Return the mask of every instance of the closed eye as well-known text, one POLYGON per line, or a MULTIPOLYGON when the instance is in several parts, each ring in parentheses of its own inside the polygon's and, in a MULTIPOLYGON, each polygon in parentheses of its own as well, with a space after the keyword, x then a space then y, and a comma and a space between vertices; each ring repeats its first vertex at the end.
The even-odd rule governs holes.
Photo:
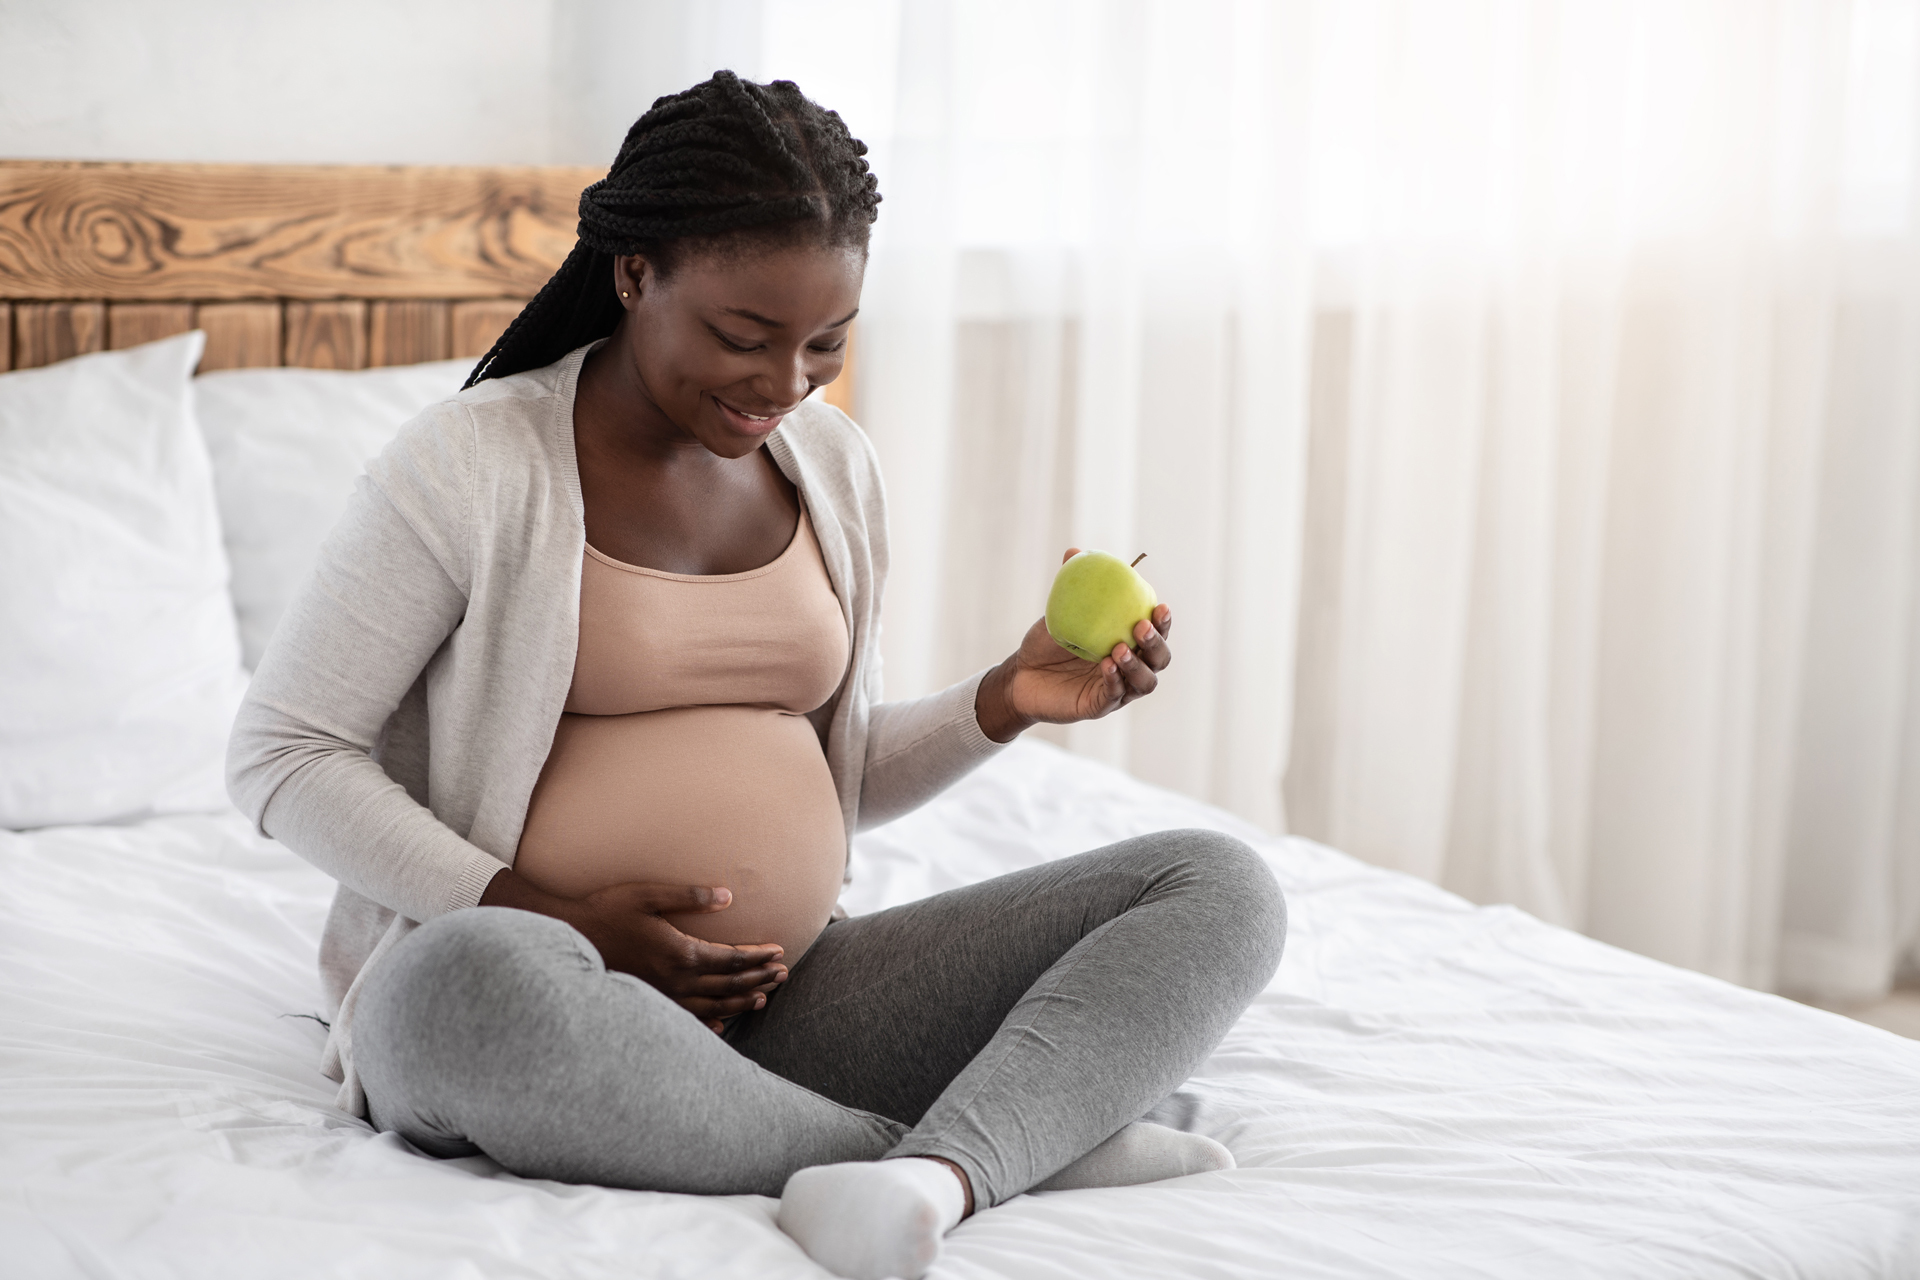
POLYGON ((730 337, 721 331, 710 327, 710 330, 719 342, 730 350, 739 353, 750 353, 760 349, 760 344, 744 344, 730 337))

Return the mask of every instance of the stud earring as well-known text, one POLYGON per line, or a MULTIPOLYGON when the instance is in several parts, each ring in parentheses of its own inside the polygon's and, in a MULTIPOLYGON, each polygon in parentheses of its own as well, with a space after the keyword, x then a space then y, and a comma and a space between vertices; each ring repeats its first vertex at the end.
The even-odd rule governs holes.
POLYGON ((623 290, 621 293, 621 298, 627 298, 631 296, 628 291, 623 290))

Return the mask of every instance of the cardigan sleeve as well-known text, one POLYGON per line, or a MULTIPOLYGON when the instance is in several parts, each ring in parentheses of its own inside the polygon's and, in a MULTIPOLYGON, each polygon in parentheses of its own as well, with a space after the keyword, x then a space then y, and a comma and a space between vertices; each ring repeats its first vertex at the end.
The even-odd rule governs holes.
POLYGON ((263 830, 355 892, 414 920, 423 921, 474 903, 504 864, 448 828, 374 759, 376 744, 405 698, 424 695, 423 672, 462 620, 466 609, 463 521, 469 518, 470 432, 438 430, 403 435, 360 481, 341 522, 323 545, 314 575, 283 618, 262 659, 235 723, 228 754, 228 787, 235 804, 263 830))
POLYGON ((986 668, 941 691, 918 699, 876 704, 870 711, 865 767, 862 780, 858 825, 862 830, 896 819, 935 797, 1005 746, 986 737, 978 722, 975 701, 979 684, 991 668, 986 668))

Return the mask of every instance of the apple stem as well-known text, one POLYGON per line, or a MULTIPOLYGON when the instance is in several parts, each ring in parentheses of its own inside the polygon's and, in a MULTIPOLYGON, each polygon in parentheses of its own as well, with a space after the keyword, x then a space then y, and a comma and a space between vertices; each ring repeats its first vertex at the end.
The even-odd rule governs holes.
POLYGON ((1130 568, 1137 566, 1140 561, 1146 558, 1147 553, 1143 552, 1132 561, 1129 566, 1130 568))

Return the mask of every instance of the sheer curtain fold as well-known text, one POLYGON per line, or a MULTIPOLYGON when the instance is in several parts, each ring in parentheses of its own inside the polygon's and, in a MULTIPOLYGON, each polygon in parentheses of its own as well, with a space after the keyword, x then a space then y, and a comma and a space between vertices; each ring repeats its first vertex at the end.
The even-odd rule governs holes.
POLYGON ((929 129, 926 111, 875 150, 888 195, 913 180, 906 217, 888 203, 875 245, 862 336, 860 415, 884 460, 895 512, 914 533, 895 537, 899 570, 920 582, 889 597, 886 646, 891 688, 926 689, 1005 656, 1041 611, 1054 570, 1069 545, 1149 555, 1140 568, 1176 611, 1177 688, 1105 721, 1036 733, 1146 778, 1215 800, 1278 830, 1290 719, 1312 256, 1299 189, 1306 132, 1305 55, 1287 45, 1304 5, 1249 3, 1186 6, 1143 4, 974 5, 907 14, 945 37, 901 45, 899 82, 950 85, 944 116, 929 129), (902 284, 906 262, 944 262, 951 284, 936 304, 925 286, 902 284), (937 174, 904 159, 939 154, 937 174), (946 390, 928 384, 930 367, 946 370, 946 390))
POLYGON ((1142 569, 1176 611, 1176 665, 1162 693, 1108 721, 1042 735, 1245 814, 1646 953, 1740 981, 1843 1000, 1883 990, 1920 938, 1920 103, 1920 0, 927 0, 786 0, 762 6, 754 73, 794 77, 868 138, 886 196, 860 328, 860 415, 887 469, 896 531, 885 644, 890 689, 913 694, 1003 657, 1035 615, 1065 545, 1150 553, 1142 569))
MULTIPOLYGON (((1361 53, 1385 84, 1366 121, 1371 171, 1350 204, 1351 343, 1345 418, 1313 439, 1342 453, 1343 529, 1307 555, 1338 562, 1336 598, 1302 605, 1334 615, 1299 679, 1334 684, 1335 704, 1295 733, 1295 758, 1329 760, 1288 780, 1313 835, 1487 901, 1510 901, 1623 946, 1740 981, 1844 1000, 1878 993, 1914 940, 1911 880, 1920 850, 1895 834, 1912 641, 1915 412, 1907 389, 1919 344, 1870 368, 1839 263, 1863 244, 1845 220, 1885 218, 1889 208, 1848 190, 1855 134, 1885 125, 1857 111, 1863 44, 1899 34, 1909 138, 1914 110, 1911 5, 1668 5, 1374 6, 1379 38, 1361 53), (1435 54, 1439 9, 1478 40, 1435 54), (1887 469, 1875 483, 1836 471, 1848 455, 1887 469)), ((1881 289, 1912 304, 1905 254, 1880 246, 1881 289)))

